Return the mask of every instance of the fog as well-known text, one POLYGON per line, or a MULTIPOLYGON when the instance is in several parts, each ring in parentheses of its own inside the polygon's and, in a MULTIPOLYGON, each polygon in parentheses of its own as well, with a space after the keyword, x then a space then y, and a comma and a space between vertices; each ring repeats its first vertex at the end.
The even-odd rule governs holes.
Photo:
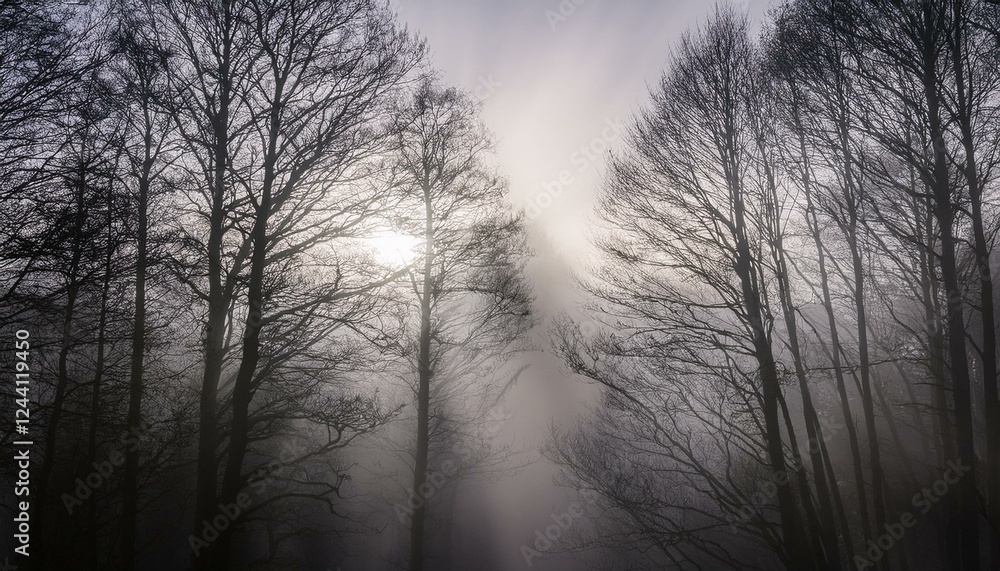
POLYGON ((1000 387, 996 274, 1000 269, 1000 8, 987 0, 462 0, 0 0, 0 304, 1 364, 9 373, 0 411, 5 416, 0 569, 512 571, 1000 569, 1000 387))

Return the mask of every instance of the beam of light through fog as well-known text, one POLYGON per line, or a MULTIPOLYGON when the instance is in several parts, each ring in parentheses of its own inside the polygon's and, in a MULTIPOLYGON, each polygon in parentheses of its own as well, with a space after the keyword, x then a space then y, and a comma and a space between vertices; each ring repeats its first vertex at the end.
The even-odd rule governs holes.
MULTIPOLYGON (((701 0, 393 0, 402 22, 428 40, 432 63, 445 82, 465 89, 482 102, 482 117, 498 139, 497 160, 501 172, 509 178, 511 202, 527 211, 536 258, 529 268, 540 310, 550 315, 565 308, 570 296, 572 272, 587 260, 592 203, 604 169, 607 152, 620 149, 622 125, 627 125, 665 69, 669 50, 687 29, 697 26, 711 10, 715 2, 701 0)), ((483 497, 462 503, 481 507, 460 513, 469 541, 481 542, 490 528, 495 545, 486 550, 497 560, 483 561, 484 569, 526 569, 520 547, 536 528, 551 524, 550 514, 565 508, 566 492, 552 486, 553 468, 540 460, 510 480, 475 487, 483 497)), ((535 448, 543 443, 552 422, 571 423, 578 420, 589 399, 586 390, 563 374, 556 358, 537 354, 535 361, 507 402, 516 421, 515 437, 530 459, 538 457, 535 448)), ((763 20, 769 0, 724 0, 749 11, 755 22, 763 20)), ((532 569, 562 569, 557 555, 549 555, 533 563, 532 569)))

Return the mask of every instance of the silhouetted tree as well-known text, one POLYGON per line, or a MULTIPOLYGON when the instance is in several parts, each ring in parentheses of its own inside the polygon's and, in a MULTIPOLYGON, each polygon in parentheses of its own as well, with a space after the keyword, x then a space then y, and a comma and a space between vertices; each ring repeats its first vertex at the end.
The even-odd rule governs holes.
POLYGON ((476 116, 475 106, 467 96, 452 89, 439 88, 431 79, 425 79, 411 100, 401 106, 395 118, 398 140, 396 148, 400 191, 405 193, 397 221, 403 230, 421 236, 420 257, 410 278, 416 302, 415 362, 416 430, 414 449, 409 569, 415 571, 425 568, 425 530, 429 500, 441 493, 444 482, 427 479, 432 472, 442 478, 453 478, 460 470, 469 468, 447 459, 454 466, 432 470, 430 456, 436 445, 469 431, 469 424, 482 421, 489 408, 497 405, 518 373, 510 371, 506 360, 523 347, 522 339, 529 324, 530 293, 522 274, 526 251, 521 219, 510 214, 504 200, 507 186, 488 169, 485 158, 493 143, 476 116))

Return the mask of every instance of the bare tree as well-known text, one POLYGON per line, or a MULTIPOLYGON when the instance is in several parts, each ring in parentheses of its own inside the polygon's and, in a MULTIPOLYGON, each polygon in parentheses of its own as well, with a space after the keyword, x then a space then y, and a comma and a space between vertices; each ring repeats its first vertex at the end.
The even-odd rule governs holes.
MULTIPOLYGON (((731 431, 741 443, 739 453, 716 460, 697 456, 698 447, 658 420, 660 406, 646 402, 639 377, 625 381, 616 364, 606 374, 580 362, 575 366, 610 389, 609 397, 651 424, 658 439, 681 439, 685 456, 674 460, 695 466, 689 487, 712 489, 717 512, 703 514, 721 528, 727 514, 739 513, 751 495, 735 481, 714 476, 711 461, 761 463, 760 467, 785 478, 765 504, 777 499, 777 533, 765 511, 754 514, 754 526, 790 569, 827 564, 817 540, 825 534, 813 526, 802 528, 800 509, 813 510, 808 490, 793 484, 802 467, 788 468, 782 427, 791 432, 793 425, 782 421, 782 376, 776 358, 771 292, 773 266, 766 263, 776 206, 767 170, 759 168, 763 132, 751 117, 759 110, 752 107, 756 55, 744 17, 720 8, 704 30, 685 38, 653 98, 652 107, 637 120, 628 153, 617 159, 601 207, 612 236, 602 248, 615 264, 593 291, 609 306, 601 311, 621 316, 612 326, 626 329, 607 345, 611 355, 657 355, 648 373, 666 386, 689 366, 709 391, 716 381, 717 398, 730 393, 735 409, 718 412, 714 405, 690 403, 693 418, 711 422, 702 414, 721 415, 714 430, 731 431)), ((665 550, 680 561, 695 555, 665 550)), ((723 451, 729 437, 714 432, 723 451)), ((702 542, 700 558, 709 551, 702 542)))
POLYGON ((485 162, 492 143, 476 116, 472 100, 453 89, 441 89, 428 77, 419 87, 411 100, 400 106, 395 119, 398 138, 396 149, 401 191, 406 193, 397 224, 421 237, 420 267, 409 275, 416 302, 415 362, 416 430, 411 494, 418 500, 411 514, 409 568, 414 571, 425 568, 425 529, 429 499, 440 491, 441 483, 428 481, 435 444, 454 439, 499 402, 517 374, 504 366, 509 356, 523 346, 521 341, 528 326, 530 294, 521 274, 525 251, 522 221, 507 212, 504 183, 489 171, 485 162))
MULTIPOLYGON (((350 299, 370 291, 389 278, 358 279, 343 272, 350 267, 328 245, 358 235, 385 204, 387 188, 371 183, 385 129, 379 124, 389 95, 421 58, 421 47, 398 29, 379 3, 367 0, 339 3, 291 0, 283 2, 166 3, 162 9, 170 25, 161 35, 167 49, 179 54, 172 81, 177 94, 176 122, 190 150, 185 161, 191 168, 191 183, 204 178, 211 192, 195 185, 189 193, 196 217, 207 223, 208 241, 201 241, 202 222, 182 228, 192 248, 179 266, 183 279, 208 306, 205 334, 205 370, 201 394, 197 527, 212 520, 220 504, 232 503, 246 484, 244 459, 249 441, 252 398, 271 370, 261 364, 263 329, 270 324, 325 318, 338 325, 356 323, 350 299), (309 265, 326 278, 291 298, 281 282, 298 265, 309 265), (225 437, 224 471, 219 489, 217 449, 225 437), (219 393, 223 372, 233 371, 231 393, 219 393), (230 421, 225 434, 216 430, 221 413, 230 421)), ((198 553, 198 568, 225 567, 232 530, 223 530, 221 539, 198 553)))

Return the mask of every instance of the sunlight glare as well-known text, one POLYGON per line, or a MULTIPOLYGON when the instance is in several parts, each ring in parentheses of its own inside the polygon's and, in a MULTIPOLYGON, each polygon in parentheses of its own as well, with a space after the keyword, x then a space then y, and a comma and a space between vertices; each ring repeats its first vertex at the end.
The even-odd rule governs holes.
POLYGON ((418 257, 420 246, 420 240, 415 237, 392 231, 386 231, 378 234, 368 239, 370 245, 379 261, 388 264, 398 264, 407 265, 412 263, 418 257))

